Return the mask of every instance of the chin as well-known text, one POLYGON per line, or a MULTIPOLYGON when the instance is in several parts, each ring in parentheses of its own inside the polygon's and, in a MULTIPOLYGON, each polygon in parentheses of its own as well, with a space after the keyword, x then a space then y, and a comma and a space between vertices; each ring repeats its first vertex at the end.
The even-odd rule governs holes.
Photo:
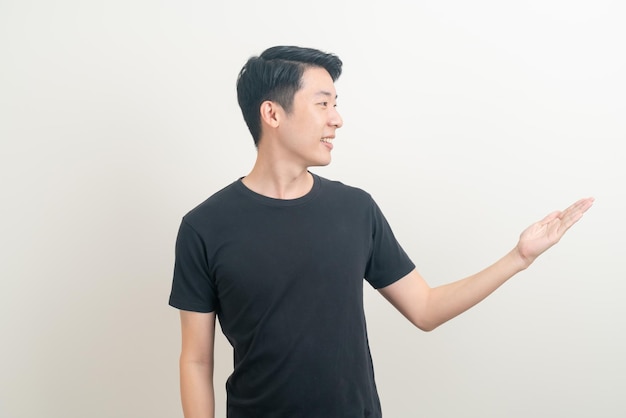
POLYGON ((331 163, 331 159, 329 158, 328 160, 322 161, 313 162, 310 166, 313 167, 322 167, 327 166, 331 163))

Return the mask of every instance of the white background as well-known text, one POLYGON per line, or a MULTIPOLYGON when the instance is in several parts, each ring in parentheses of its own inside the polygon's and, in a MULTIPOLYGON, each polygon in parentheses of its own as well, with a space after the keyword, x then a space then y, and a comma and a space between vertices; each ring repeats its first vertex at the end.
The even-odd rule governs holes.
MULTIPOLYGON (((344 127, 338 132, 332 165, 314 172, 368 190, 378 201, 402 244, 432 286, 474 274, 507 252, 527 225, 583 196, 594 195, 597 203, 557 246, 477 307, 429 334, 415 329, 366 284, 366 303, 371 346, 383 409, 387 417, 626 417, 625 267, 626 203, 623 145, 626 138, 626 7, 619 1, 443 1, 439 2, 287 1, 86 1, 0 0, 0 416, 4 418, 180 417, 178 374, 179 326, 177 310, 167 306, 172 273, 174 240, 182 215, 214 192, 249 171, 256 153, 236 103, 235 78, 246 58, 278 43, 310 46, 338 54, 346 65, 337 86, 344 127)), ((221 333, 217 342, 217 417, 224 417, 224 382, 231 368, 232 354, 221 333)))

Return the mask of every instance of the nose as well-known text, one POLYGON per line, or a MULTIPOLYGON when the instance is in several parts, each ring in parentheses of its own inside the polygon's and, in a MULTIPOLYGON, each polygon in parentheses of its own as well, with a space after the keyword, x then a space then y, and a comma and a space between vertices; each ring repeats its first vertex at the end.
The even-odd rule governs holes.
POLYGON ((343 125, 343 120, 340 115, 336 108, 337 107, 333 107, 331 111, 330 119, 329 120, 329 124, 337 129, 342 127, 343 125))

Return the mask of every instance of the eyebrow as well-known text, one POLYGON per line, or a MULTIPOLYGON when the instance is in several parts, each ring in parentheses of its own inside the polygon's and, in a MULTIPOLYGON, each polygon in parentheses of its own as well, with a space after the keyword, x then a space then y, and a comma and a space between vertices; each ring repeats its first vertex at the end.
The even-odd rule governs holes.
MULTIPOLYGON (((322 90, 317 92, 316 95, 321 95, 329 97, 332 97, 332 93, 331 93, 327 91, 322 90)), ((335 95, 335 99, 339 98, 338 97, 338 95, 335 95)))

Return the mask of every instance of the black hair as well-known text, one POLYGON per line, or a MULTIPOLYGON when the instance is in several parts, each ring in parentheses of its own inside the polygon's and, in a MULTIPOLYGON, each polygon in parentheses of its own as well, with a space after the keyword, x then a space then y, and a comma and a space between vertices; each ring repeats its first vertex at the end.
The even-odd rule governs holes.
POLYGON ((260 56, 252 56, 242 68, 237 79, 237 97, 244 119, 257 147, 261 134, 260 104, 268 100, 278 103, 286 112, 290 112, 292 108, 294 95, 301 88, 301 79, 305 70, 310 67, 320 67, 327 70, 334 82, 338 79, 342 70, 342 62, 336 55, 320 51, 316 49, 293 46, 277 46, 266 49, 260 56))

